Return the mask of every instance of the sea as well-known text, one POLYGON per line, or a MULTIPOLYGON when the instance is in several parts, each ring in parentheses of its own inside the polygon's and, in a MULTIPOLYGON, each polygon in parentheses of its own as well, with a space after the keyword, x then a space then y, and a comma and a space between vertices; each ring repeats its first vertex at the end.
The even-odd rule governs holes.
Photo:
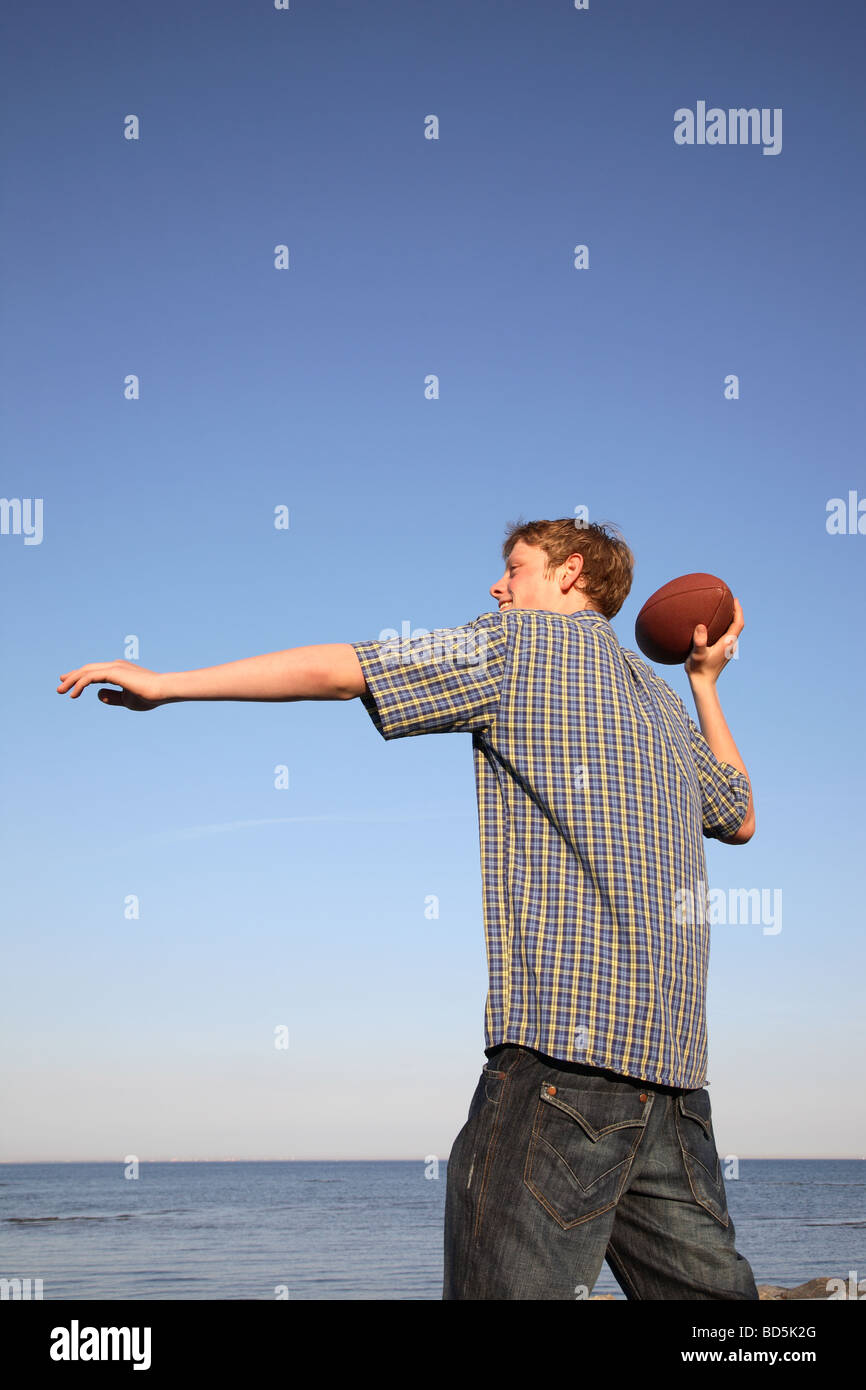
MULTIPOLYGON (((0 1279, 28 1279, 44 1300, 440 1300, 446 1163, 431 1161, 142 1162, 134 1178, 118 1163, 0 1164, 0 1279)), ((736 1229, 737 1250, 750 1261, 757 1282, 793 1286, 819 1276, 866 1282, 866 1160, 740 1159, 738 1175, 726 1177, 728 1204, 736 1229)), ((625 1297, 606 1263, 592 1294, 625 1297)))

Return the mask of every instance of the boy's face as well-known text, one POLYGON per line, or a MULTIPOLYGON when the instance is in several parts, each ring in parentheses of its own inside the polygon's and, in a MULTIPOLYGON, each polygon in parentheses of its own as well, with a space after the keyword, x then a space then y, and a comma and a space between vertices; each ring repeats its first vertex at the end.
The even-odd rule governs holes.
MULTIPOLYGON (((557 571, 546 577, 544 573, 547 562, 546 552, 539 546, 532 546, 519 539, 511 550, 503 576, 488 590, 501 610, 512 608, 570 611, 575 607, 575 599, 583 597, 581 589, 574 587, 563 593, 557 579, 557 571)), ((578 562, 578 573, 582 562, 582 556, 570 557, 578 562)))

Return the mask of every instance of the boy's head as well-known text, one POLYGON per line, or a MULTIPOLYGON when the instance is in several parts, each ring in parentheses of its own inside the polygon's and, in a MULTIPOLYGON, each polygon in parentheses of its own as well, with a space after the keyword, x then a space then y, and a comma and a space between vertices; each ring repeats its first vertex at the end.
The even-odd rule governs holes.
POLYGON ((591 607, 610 619, 620 610, 631 588, 634 560, 632 553, 616 527, 606 523, 579 522, 572 518, 508 524, 503 550, 505 573, 489 592, 501 608, 543 609, 568 613, 591 607))

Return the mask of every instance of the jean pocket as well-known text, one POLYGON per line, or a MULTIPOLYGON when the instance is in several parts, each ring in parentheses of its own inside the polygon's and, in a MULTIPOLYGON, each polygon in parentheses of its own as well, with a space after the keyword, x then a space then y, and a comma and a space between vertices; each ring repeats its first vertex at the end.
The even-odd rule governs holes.
POLYGON ((706 1088, 685 1093, 677 1098, 675 1110, 676 1127, 690 1186, 696 1201, 722 1225, 728 1227, 729 1220, 723 1179, 712 1126, 710 1100, 706 1088))
POLYGON ((498 1105, 503 1092, 503 1084, 508 1073, 485 1066, 482 1071, 475 1090, 471 1100, 467 1120, 467 1125, 475 1118, 479 1110, 487 1104, 498 1105))
POLYGON ((524 1171, 524 1184, 564 1230, 580 1224, 614 1207, 622 1191, 631 1163, 640 1142, 653 1102, 653 1095, 625 1083, 590 1078, 573 1085, 561 1085, 558 1076, 556 1085, 545 1083, 541 1086, 524 1171))

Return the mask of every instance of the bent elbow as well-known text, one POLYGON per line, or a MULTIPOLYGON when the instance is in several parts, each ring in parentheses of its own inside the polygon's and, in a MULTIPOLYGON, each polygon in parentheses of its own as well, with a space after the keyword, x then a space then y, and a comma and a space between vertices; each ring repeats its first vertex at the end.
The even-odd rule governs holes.
POLYGON ((745 844, 754 836, 756 823, 753 806, 750 799, 749 807, 743 822, 735 833, 728 837, 719 837, 722 843, 734 845, 745 844))

